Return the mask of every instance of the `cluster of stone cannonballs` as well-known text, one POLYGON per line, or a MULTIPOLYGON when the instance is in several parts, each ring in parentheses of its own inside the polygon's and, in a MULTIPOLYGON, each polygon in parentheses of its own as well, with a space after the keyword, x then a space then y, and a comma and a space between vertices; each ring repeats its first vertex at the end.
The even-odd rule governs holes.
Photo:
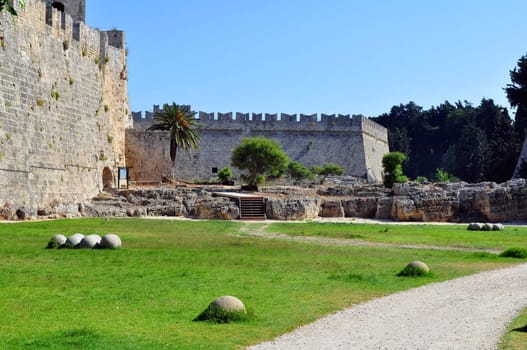
POLYGON ((488 223, 471 223, 467 226, 467 230, 474 231, 500 231, 504 230, 504 225, 503 225, 499 223, 492 224, 488 223))
POLYGON ((71 236, 67 238, 64 235, 60 234, 53 236, 50 243, 55 243, 52 245, 58 248, 68 248, 91 249, 117 249, 121 247, 121 241, 120 237, 115 234, 107 234, 102 237, 96 234, 92 234, 86 236, 80 233, 76 233, 71 236))

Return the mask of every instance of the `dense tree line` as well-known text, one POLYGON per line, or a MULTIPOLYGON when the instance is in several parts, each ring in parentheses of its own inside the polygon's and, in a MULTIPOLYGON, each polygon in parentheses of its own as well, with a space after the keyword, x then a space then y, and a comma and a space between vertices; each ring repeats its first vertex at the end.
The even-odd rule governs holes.
POLYGON ((404 173, 412 179, 422 176, 435 180, 437 169, 443 169, 462 180, 469 182, 491 181, 502 182, 511 178, 519 156, 523 142, 527 135, 527 56, 522 56, 517 63, 517 67, 510 71, 511 83, 504 89, 511 105, 516 111, 514 121, 510 116, 507 109, 494 103, 493 99, 483 99, 477 107, 467 101, 453 103, 447 101, 437 106, 426 110, 412 102, 392 107, 391 111, 372 119, 388 129, 390 150, 404 153, 407 158, 403 166, 404 173))
POLYGON ((448 101, 426 110, 412 102, 402 105, 392 107, 391 111, 373 119, 388 129, 390 150, 403 153, 408 157, 403 166, 405 174, 414 179, 420 175, 434 180, 437 168, 443 169, 462 180, 470 182, 489 181, 503 182, 511 178, 517 161, 524 137, 516 130, 506 108, 496 105, 492 99, 483 99, 478 107, 465 101, 452 104, 448 101))

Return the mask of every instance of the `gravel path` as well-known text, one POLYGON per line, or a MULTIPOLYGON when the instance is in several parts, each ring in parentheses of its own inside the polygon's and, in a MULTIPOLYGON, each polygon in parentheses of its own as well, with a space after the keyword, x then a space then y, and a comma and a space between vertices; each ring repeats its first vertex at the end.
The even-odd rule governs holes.
POLYGON ((355 238, 351 239, 332 238, 320 236, 298 236, 279 233, 271 233, 266 231, 266 228, 270 223, 254 223, 246 224, 239 229, 246 237, 253 237, 269 239, 276 239, 290 241, 297 241, 307 243, 346 246, 369 247, 399 248, 412 249, 423 249, 447 251, 487 252, 498 254, 502 251, 501 250, 489 249, 484 249, 457 247, 416 244, 397 244, 378 242, 373 242, 355 238))
POLYGON ((527 263, 507 268, 485 272, 440 283, 436 283, 366 302, 326 317, 281 336, 274 340, 251 347, 252 350, 275 349, 331 349, 422 350, 431 349, 450 350, 497 349, 497 344, 506 327, 518 311, 527 305, 527 263))

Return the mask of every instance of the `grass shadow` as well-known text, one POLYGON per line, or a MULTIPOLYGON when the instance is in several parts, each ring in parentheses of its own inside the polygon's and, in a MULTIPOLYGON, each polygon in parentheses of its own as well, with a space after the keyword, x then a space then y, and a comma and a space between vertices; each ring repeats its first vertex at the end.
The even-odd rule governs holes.
POLYGON ((19 339, 14 339, 5 344, 11 349, 109 349, 137 350, 154 345, 149 342, 145 342, 141 339, 124 337, 116 337, 104 334, 85 328, 76 328, 50 334, 45 334, 35 335, 29 338, 19 339))
POLYGON ((513 329, 512 331, 514 332, 527 333, 527 325, 525 325, 525 326, 513 329))

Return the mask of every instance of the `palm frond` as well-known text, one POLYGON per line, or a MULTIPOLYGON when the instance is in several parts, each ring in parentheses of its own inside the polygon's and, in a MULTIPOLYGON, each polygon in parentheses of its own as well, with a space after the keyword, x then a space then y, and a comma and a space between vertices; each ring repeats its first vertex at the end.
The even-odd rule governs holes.
POLYGON ((195 112, 190 110, 190 106, 178 105, 174 102, 170 105, 165 103, 162 110, 155 113, 153 120, 153 125, 148 128, 147 131, 168 131, 170 135, 170 155, 173 162, 176 156, 177 148, 181 148, 185 150, 195 149, 199 148, 200 135, 196 129, 198 126, 197 122, 194 118, 195 112))

